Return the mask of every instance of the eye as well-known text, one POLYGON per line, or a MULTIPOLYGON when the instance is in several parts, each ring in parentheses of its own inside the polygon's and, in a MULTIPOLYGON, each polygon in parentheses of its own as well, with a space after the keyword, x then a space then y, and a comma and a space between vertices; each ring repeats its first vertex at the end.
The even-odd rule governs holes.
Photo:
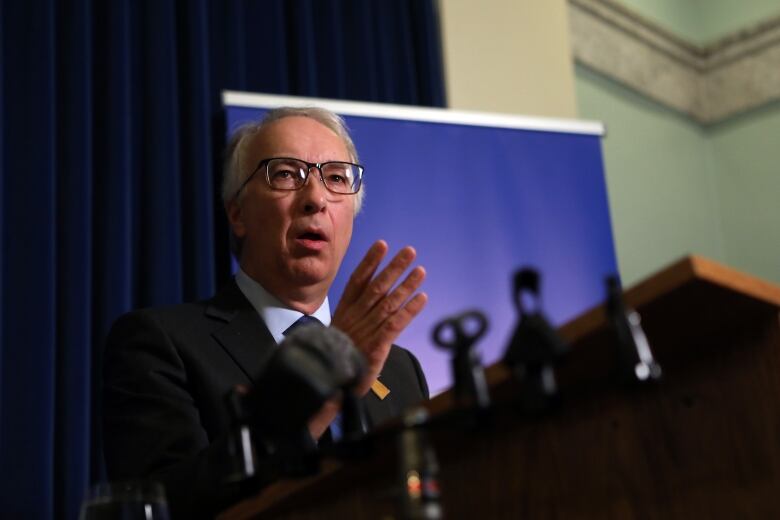
POLYGON ((339 186, 339 187, 351 185, 353 175, 351 165, 340 163, 330 163, 324 166, 323 176, 327 184, 334 187, 339 186))
POLYGON ((331 184, 346 184, 347 181, 346 177, 340 174, 334 173, 329 173, 327 177, 327 182, 331 184))
POLYGON ((297 189, 302 183, 305 178, 305 167, 298 164, 295 160, 279 159, 275 159, 268 162, 268 181, 273 188, 287 190, 297 189))
POLYGON ((274 170, 271 174, 273 179, 280 180, 286 180, 292 178, 294 175, 294 171, 291 169, 285 169, 282 168, 274 170))

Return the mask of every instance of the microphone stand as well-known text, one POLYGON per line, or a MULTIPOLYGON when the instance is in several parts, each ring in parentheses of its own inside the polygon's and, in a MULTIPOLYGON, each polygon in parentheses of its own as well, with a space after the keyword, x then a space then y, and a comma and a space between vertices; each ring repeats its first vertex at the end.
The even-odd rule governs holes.
POLYGON ((444 515, 440 501, 439 468, 438 459, 425 429, 429 414, 423 407, 407 412, 403 419, 403 429, 397 434, 398 466, 398 485, 400 492, 400 503, 401 517, 405 520, 440 520, 444 515))
POLYGON ((516 272, 514 280, 514 295, 519 317, 518 324, 506 351, 503 361, 511 370, 521 387, 519 396, 521 407, 528 412, 537 413, 545 410, 552 406, 558 397, 558 391, 554 367, 568 351, 568 347, 557 334, 541 310, 540 283, 540 275, 533 269, 525 268, 516 272))
POLYGON ((617 341, 618 378, 626 384, 631 384, 658 381, 662 375, 662 369, 655 359, 641 324, 641 317, 635 310, 627 307, 622 299, 622 292, 616 277, 609 277, 606 281, 608 297, 606 306, 608 319, 611 325, 617 341))
POLYGON ((490 406, 490 398, 483 367, 478 353, 475 348, 475 344, 486 332, 488 325, 487 317, 479 311, 474 310, 444 319, 437 324, 433 332, 433 340, 441 348, 452 352, 452 360, 451 364, 454 381, 454 389, 456 401, 464 407, 474 407, 479 410, 487 410, 490 406))

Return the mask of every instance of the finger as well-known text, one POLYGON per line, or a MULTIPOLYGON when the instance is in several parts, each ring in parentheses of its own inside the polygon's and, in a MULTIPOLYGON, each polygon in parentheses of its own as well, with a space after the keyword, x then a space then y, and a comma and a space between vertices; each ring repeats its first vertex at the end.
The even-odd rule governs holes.
MULTIPOLYGON (((356 344, 366 358, 369 367, 366 379, 368 386, 381 371, 391 347, 397 337, 422 310, 426 305, 428 298, 426 293, 419 293, 407 301, 404 306, 382 323, 380 328, 371 334, 372 339, 368 344, 368 349, 359 347, 363 344, 357 341, 356 344)), ((368 391, 367 385, 362 391, 368 391)))
POLYGON ((354 333, 361 336, 373 334, 382 327, 384 322, 389 316, 398 311, 404 303, 421 285, 426 275, 425 269, 421 266, 417 266, 406 277, 391 293, 382 298, 368 311, 364 319, 355 324, 354 333))
POLYGON ((422 292, 417 294, 385 321, 381 330, 382 340, 388 342, 392 342, 409 324, 423 309, 427 303, 428 297, 426 293, 422 292))
POLYGON ((373 276, 389 248, 388 244, 383 240, 377 240, 369 249, 364 257, 351 275, 343 293, 340 303, 350 303, 358 299, 363 292, 373 276))
POLYGON ((402 283, 398 285, 395 289, 377 304, 371 312, 371 318, 379 324, 387 317, 396 312, 413 293, 420 287, 424 280, 426 275, 425 269, 421 266, 417 266, 409 273, 402 283))
POLYGON ((384 298, 398 279, 414 260, 416 256, 416 251, 411 246, 406 246, 398 252, 390 262, 367 286, 358 300, 358 304, 365 309, 371 309, 380 299, 384 298))

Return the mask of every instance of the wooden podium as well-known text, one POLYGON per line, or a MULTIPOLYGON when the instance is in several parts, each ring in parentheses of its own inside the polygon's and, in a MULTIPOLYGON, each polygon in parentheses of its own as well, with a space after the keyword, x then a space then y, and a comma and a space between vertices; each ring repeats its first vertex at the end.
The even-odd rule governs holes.
MULTIPOLYGON (((526 416, 505 405, 483 429, 439 428, 430 433, 440 464, 441 501, 446 519, 642 518, 677 519, 706 518, 780 518, 780 288, 702 258, 688 257, 625 292, 625 301, 640 312, 647 337, 664 373, 661 382, 638 388, 623 387, 614 377, 615 349, 603 308, 595 308, 561 328, 561 334, 573 347, 557 374, 562 399, 559 407, 542 415, 526 416)), ((397 480, 395 446, 388 435, 369 458, 351 463, 324 462, 324 471, 315 478, 278 483, 223 513, 223 520, 253 518, 315 519, 332 518, 399 518, 394 492, 397 480)), ((496 364, 486 371, 494 403, 512 403, 518 389, 503 365, 496 364)), ((451 391, 426 404, 434 417, 453 407, 451 391)))

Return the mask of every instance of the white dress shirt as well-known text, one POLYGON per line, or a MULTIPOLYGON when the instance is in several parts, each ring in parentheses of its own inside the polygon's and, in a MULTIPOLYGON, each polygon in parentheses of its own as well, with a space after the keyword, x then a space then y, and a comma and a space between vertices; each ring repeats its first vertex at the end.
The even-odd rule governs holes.
MULTIPOLYGON (((237 285, 264 321, 267 327, 278 344, 284 339, 284 332, 304 314, 288 308, 253 279, 239 268, 235 277, 237 285)), ((315 317, 325 326, 330 326, 331 316, 327 295, 322 304, 311 316, 315 317)))

